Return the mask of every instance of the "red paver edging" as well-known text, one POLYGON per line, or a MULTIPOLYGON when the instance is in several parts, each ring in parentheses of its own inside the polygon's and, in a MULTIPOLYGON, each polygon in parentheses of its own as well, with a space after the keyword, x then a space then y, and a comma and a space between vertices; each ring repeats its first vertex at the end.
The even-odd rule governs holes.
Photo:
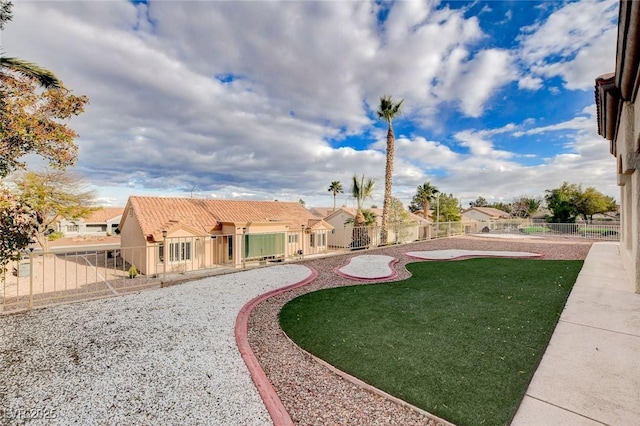
POLYGON ((391 274, 384 276, 375 277, 369 278, 365 277, 361 277, 350 275, 340 271, 340 269, 350 264, 352 259, 357 256, 349 258, 348 262, 341 266, 334 268, 334 273, 340 276, 351 280, 363 282, 373 282, 377 281, 394 279, 398 276, 398 272, 395 270, 394 265, 399 262, 399 258, 393 258, 390 262, 389 260, 388 266, 391 270, 391 274))
POLYGON ((293 426, 294 424, 289 414, 286 410, 269 380, 259 363, 248 342, 248 322, 251 311, 261 302, 271 297, 308 284, 317 278, 318 273, 314 268, 307 267, 311 272, 309 276, 302 281, 280 288, 267 292, 252 299, 242 307, 236 320, 235 329, 236 342, 241 355, 246 364, 255 385, 275 426, 293 426))

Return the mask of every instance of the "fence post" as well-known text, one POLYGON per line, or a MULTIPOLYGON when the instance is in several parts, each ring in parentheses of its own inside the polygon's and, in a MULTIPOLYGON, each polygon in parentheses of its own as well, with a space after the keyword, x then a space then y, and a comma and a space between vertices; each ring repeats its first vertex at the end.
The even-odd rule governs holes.
MULTIPOLYGON (((33 251, 30 251, 29 255, 30 271, 29 278, 30 276, 30 282, 29 301, 29 309, 33 309, 33 255, 33 251)), ((18 275, 20 274, 19 267, 20 266, 18 263, 18 275)))

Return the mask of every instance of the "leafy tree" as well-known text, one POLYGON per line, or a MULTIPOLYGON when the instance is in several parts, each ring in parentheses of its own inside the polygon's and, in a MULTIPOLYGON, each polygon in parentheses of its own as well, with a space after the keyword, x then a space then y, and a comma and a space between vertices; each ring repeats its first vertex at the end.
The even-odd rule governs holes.
POLYGON ((484 197, 480 196, 474 201, 470 202, 470 207, 490 207, 490 205, 486 199, 484 197))
POLYGON ((388 126, 387 139, 385 178, 385 186, 383 206, 383 211, 381 224, 382 228, 381 239, 382 244, 386 244, 387 234, 387 225, 389 214, 392 190, 392 182, 393 166, 395 147, 395 138, 392 124, 392 120, 400 114, 403 101, 394 102, 391 96, 385 95, 380 98, 380 104, 377 113, 378 118, 386 121, 388 126))
POLYGON ((36 213, 27 205, 5 189, 0 190, 0 233, 2 236, 0 239, 0 268, 4 270, 9 261, 13 259, 19 251, 27 247, 35 236, 35 230, 38 225, 38 221, 36 213))
POLYGON ((15 181, 16 193, 17 198, 33 212, 38 220, 35 229, 35 237, 44 251, 48 251, 49 247, 47 234, 56 222, 63 218, 70 220, 86 217, 96 209, 92 207, 95 197, 94 191, 88 190, 82 178, 77 175, 57 170, 49 170, 42 172, 26 172, 17 177, 15 181))
POLYGON ((343 187, 340 181, 332 181, 328 189, 328 191, 333 193, 333 200, 334 198, 333 207, 333 211, 335 211, 336 207, 336 197, 338 193, 344 193, 343 187))
MULTIPOLYGON (((78 135, 61 122, 83 111, 88 98, 81 96, 74 96, 53 73, 30 62, 13 57, 6 57, 0 54, 0 179, 5 178, 13 171, 25 168, 25 163, 19 160, 27 154, 36 154, 45 158, 53 166, 62 169, 74 164, 77 154, 77 147, 72 140, 78 135)), ((25 248, 42 225, 44 219, 30 201, 2 189, 0 196, 0 217, 2 221, 0 232, 0 265, 5 266, 15 252, 25 248)), ((0 31, 4 28, 5 24, 12 19, 12 1, 0 0, 0 31)))
POLYGON ((584 191, 579 194, 575 202, 575 210, 578 215, 582 216, 585 221, 593 219, 593 215, 617 210, 617 205, 615 199, 609 196, 607 196, 598 191, 593 187, 587 187, 584 191))
POLYGON ((49 161, 50 165, 56 168, 63 169, 74 164, 77 156, 77 147, 74 142, 77 133, 61 122, 83 112, 85 104, 89 101, 86 97, 72 95, 66 88, 39 90, 35 81, 22 75, 14 78, 0 82, 0 137, 2 141, 0 148, 0 177, 5 177, 13 171, 25 168, 25 163, 19 160, 24 156, 32 153, 37 154, 49 161))
POLYGON ((440 193, 437 198, 439 200, 438 209, 439 213, 438 220, 442 222, 452 222, 461 220, 461 216, 459 206, 459 201, 452 194, 448 194, 440 193))
POLYGON ((499 202, 494 202, 488 206, 505 212, 511 214, 512 209, 513 207, 511 203, 499 202))
POLYGON ((581 185, 565 182, 558 188, 546 190, 545 200, 549 209, 553 214, 546 219, 550 222, 573 223, 579 215, 585 220, 590 220, 596 214, 616 210, 617 206, 615 201, 612 197, 604 195, 593 187, 587 187, 584 191, 581 185))
POLYGON ((546 218, 548 222, 557 223, 574 223, 577 215, 574 202, 577 198, 577 194, 581 192, 581 189, 578 185, 565 182, 558 188, 545 191, 545 199, 548 209, 551 211, 552 215, 546 218))
POLYGON ((538 210, 542 202, 540 199, 522 196, 515 199, 511 205, 511 210, 510 212, 512 216, 517 217, 525 218, 530 217, 538 210))
POLYGON ((299 205, 300 204, 304 207, 306 206, 306 202, 302 199, 299 199, 298 203, 299 201, 299 205))
POLYGON ((422 209, 424 219, 428 219, 429 212, 430 206, 437 198, 437 194, 439 193, 439 190, 429 182, 425 182, 424 184, 417 187, 417 191, 413 198, 411 203, 409 207, 410 211, 415 212, 422 209))

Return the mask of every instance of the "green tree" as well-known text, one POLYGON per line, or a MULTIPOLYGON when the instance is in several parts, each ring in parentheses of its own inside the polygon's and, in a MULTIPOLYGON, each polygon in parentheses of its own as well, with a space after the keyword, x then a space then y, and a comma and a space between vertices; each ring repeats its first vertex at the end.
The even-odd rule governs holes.
POLYGON ((387 237, 387 227, 392 191, 392 183, 393 167, 395 147, 395 138, 392 123, 393 119, 399 115, 401 111, 402 99, 398 102, 394 102, 391 96, 385 95, 380 98, 380 103, 377 115, 379 119, 384 119, 388 125, 386 155, 385 180, 384 200, 383 203, 381 243, 385 245, 387 237))
POLYGON ((490 207, 490 205, 486 199, 484 197, 480 196, 474 201, 470 202, 470 207, 490 207))
POLYGON ((299 199, 298 203, 299 201, 299 205, 300 204, 304 207, 306 207, 306 203, 303 199, 299 199))
POLYGON ((452 222, 461 220, 461 215, 459 207, 459 201, 452 194, 448 194, 440 193, 436 199, 439 200, 438 207, 439 214, 438 221, 443 222, 452 222))
POLYGON ((547 217, 547 222, 558 223, 574 223, 577 216, 577 212, 575 208, 575 201, 581 189, 578 185, 565 182, 558 188, 545 191, 545 199, 548 209, 551 211, 552 215, 547 217))
POLYGON ((64 218, 70 220, 88 217, 95 209, 93 205, 95 197, 95 192, 87 189, 86 183, 77 175, 57 170, 48 170, 41 172, 27 172, 22 174, 15 179, 16 197, 24 205, 28 206, 37 219, 34 236, 44 251, 48 251, 49 247, 47 235, 50 229, 53 229, 55 223, 64 218))
POLYGON ((328 189, 329 192, 332 192, 333 196, 333 211, 335 211, 336 207, 336 200, 337 194, 342 193, 344 193, 343 187, 340 181, 332 181, 328 189))
POLYGON ((617 210, 617 205, 615 200, 613 197, 607 196, 597 190, 593 187, 587 187, 584 191, 580 193, 575 201, 575 210, 578 215, 582 216, 585 221, 593 220, 593 215, 617 210))
POLYGON ((430 206, 437 198, 437 194, 439 193, 439 190, 428 182, 426 182, 422 185, 418 186, 415 194, 409 207, 410 211, 415 212, 422 209, 424 219, 428 219, 430 206))
POLYGON ((365 226, 365 219, 362 211, 364 202, 372 197, 373 190, 375 182, 373 179, 369 178, 365 179, 364 174, 360 179, 355 173, 352 179, 351 193, 352 197, 356 200, 357 208, 356 218, 354 222, 355 226, 365 226))

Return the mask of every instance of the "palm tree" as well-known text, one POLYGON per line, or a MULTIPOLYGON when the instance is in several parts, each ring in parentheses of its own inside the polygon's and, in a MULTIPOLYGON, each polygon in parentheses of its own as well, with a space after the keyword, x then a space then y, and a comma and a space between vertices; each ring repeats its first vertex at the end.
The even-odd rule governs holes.
POLYGON ((328 191, 333 193, 334 202, 333 205, 333 211, 335 211, 336 207, 336 197, 338 193, 344 193, 343 187, 340 181, 332 181, 328 189, 328 191))
POLYGON ((395 103, 390 95, 385 95, 380 98, 380 105, 377 113, 378 119, 384 119, 388 124, 386 157, 384 203, 383 203, 381 243, 385 245, 387 238, 387 225, 391 199, 392 189, 392 183, 393 165, 395 146, 395 140, 392 123, 393 119, 400 114, 400 110, 403 100, 395 103))
POLYGON ((351 193, 357 204, 357 210, 352 231, 352 238, 351 247, 354 249, 359 249, 366 248, 370 242, 370 238, 366 226, 366 218, 363 209, 364 200, 371 198, 374 185, 374 180, 370 178, 365 180, 364 174, 360 179, 355 173, 352 179, 351 193))
POLYGON ((371 198, 375 181, 370 178, 365 179, 364 175, 359 179, 355 173, 352 179, 351 193, 352 197, 356 199, 357 206, 357 210, 355 222, 355 226, 364 226, 365 220, 363 213, 362 213, 364 201, 371 198))
MULTIPOLYGON (((45 88, 62 88, 61 82, 52 72, 41 67, 35 64, 18 58, 10 57, 4 57, 0 52, 0 83, 14 78, 12 74, 16 73, 36 82, 45 88)), ((12 17, 12 1, 0 0, 0 31, 2 31, 6 22, 11 21, 12 17)))
POLYGON ((413 198, 412 203, 415 205, 419 205, 423 211, 423 217, 427 220, 430 205, 437 197, 439 190, 429 182, 425 182, 424 184, 417 187, 417 191, 413 198))

